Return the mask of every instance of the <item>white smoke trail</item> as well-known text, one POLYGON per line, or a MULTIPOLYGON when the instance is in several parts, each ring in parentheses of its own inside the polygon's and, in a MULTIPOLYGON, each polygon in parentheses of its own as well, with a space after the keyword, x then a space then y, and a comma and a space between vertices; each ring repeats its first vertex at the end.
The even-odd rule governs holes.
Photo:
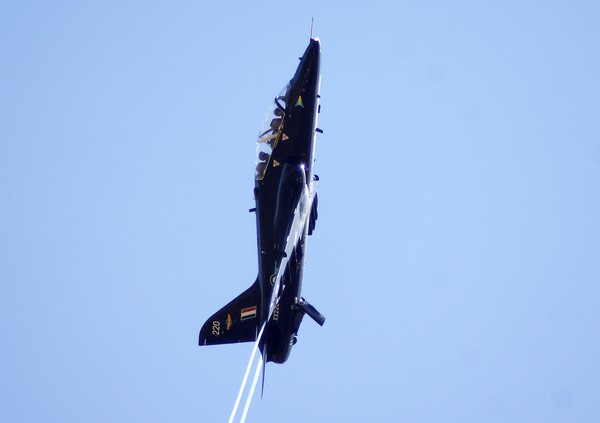
POLYGON ((259 357, 258 365, 257 365, 250 391, 246 399, 246 401, 240 422, 240 423, 244 423, 250 406, 258 380, 263 363, 262 357, 259 357))
MULTIPOLYGON (((250 357, 236 400, 228 422, 229 423, 233 423, 235 416, 236 416, 240 401, 246 386, 249 374, 253 364, 254 359, 258 350, 259 346, 266 323, 264 323, 260 330, 258 335, 250 357)), ((241 418, 245 419, 245 415, 247 411, 246 407, 249 407, 249 402, 254 391, 256 383, 257 378, 255 374, 255 379, 251 388, 251 393, 249 397, 246 401, 246 405, 244 410, 244 416, 241 418)), ((262 365, 262 357, 259 361, 258 369, 260 369, 262 365)))

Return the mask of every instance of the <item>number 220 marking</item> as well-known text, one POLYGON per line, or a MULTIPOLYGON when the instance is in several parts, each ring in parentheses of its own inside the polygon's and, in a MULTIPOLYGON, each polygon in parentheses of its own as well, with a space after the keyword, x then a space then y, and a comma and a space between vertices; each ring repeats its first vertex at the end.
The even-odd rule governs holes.
POLYGON ((220 322, 218 321, 213 321, 212 324, 212 334, 215 336, 219 336, 220 334, 220 322))

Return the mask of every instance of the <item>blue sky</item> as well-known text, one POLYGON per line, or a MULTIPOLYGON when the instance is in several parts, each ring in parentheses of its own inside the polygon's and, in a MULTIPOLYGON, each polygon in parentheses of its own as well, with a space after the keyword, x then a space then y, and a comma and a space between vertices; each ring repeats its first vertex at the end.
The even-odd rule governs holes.
POLYGON ((264 399, 254 401, 247 421, 284 421, 589 422, 600 420, 600 346, 597 333, 600 316, 600 5, 595 2, 379 2, 323 6, 322 2, 265 2, 262 6, 229 2, 9 2, 0 6, 0 421, 95 422, 214 422, 228 419, 252 345, 198 348, 197 333, 204 320, 254 281, 257 268, 252 189, 255 139, 269 101, 289 80, 308 41, 311 17, 315 16, 315 34, 322 40, 322 108, 316 168, 319 177, 319 222, 308 248, 303 294, 328 317, 322 329, 307 318, 287 364, 268 366, 264 399))

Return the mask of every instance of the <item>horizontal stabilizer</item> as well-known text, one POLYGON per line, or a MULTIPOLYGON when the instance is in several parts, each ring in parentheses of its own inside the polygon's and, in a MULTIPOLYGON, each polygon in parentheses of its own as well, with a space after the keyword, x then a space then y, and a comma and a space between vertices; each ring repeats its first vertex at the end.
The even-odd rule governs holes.
POLYGON ((217 312, 206 321, 201 330, 199 336, 199 345, 213 345, 246 342, 251 342, 256 340, 259 327, 261 308, 259 283, 257 278, 253 285, 217 312))
POLYGON ((325 323, 326 318, 312 305, 302 298, 297 305, 305 314, 312 318, 315 322, 321 326, 325 323))

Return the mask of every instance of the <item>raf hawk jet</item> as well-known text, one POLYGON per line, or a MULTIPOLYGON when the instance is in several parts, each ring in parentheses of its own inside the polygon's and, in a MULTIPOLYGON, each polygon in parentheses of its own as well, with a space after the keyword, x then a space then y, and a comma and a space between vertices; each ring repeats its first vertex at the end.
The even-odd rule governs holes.
POLYGON ((326 318, 301 296, 304 261, 307 235, 312 235, 317 219, 317 204, 316 183, 318 179, 313 170, 316 133, 323 133, 316 125, 319 111, 320 65, 320 40, 312 38, 292 79, 274 99, 267 114, 265 124, 258 137, 254 195, 256 207, 249 211, 256 212, 258 257, 258 275, 256 281, 245 291, 209 318, 203 326, 199 335, 199 345, 210 345, 257 341, 263 357, 263 362, 283 363, 287 360, 292 346, 296 343, 299 327, 305 313, 322 326, 326 318))

